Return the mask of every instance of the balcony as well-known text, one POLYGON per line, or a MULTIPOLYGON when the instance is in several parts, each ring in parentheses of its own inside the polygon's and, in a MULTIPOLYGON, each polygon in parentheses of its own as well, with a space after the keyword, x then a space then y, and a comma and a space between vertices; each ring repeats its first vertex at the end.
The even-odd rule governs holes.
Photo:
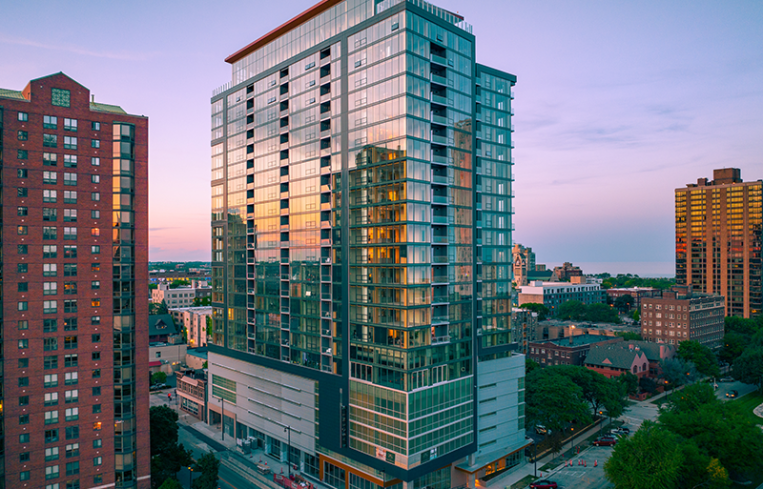
POLYGON ((432 198, 432 204, 448 205, 449 201, 448 196, 440 195, 433 195, 432 198))
POLYGON ((446 335, 442 336, 432 336, 431 339, 431 343, 432 345, 449 343, 451 338, 450 335, 446 335))
MULTIPOLYGON (((442 76, 432 73, 431 76, 431 81, 438 84, 442 85, 447 86, 447 81, 446 77, 442 76)), ((436 56, 438 55, 434 55, 432 56, 436 56)))
POLYGON ((438 104, 443 105, 449 105, 449 102, 447 98, 443 96, 432 93, 431 97, 431 101, 438 104))
POLYGON ((435 54, 431 54, 431 62, 433 62, 439 64, 443 66, 448 66, 448 62, 446 58, 435 54))

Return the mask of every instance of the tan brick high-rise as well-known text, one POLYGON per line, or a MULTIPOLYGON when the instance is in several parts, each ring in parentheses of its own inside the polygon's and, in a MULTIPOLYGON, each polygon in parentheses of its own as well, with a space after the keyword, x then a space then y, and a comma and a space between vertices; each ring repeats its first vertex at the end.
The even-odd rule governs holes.
POLYGON ((763 181, 742 182, 740 169, 728 168, 714 170, 713 181, 701 177, 697 182, 675 190, 676 246, 676 267, 677 285, 692 285, 694 290, 723 295, 726 299, 726 314, 747 317, 759 315, 762 307, 761 290, 761 238, 763 206, 763 181))

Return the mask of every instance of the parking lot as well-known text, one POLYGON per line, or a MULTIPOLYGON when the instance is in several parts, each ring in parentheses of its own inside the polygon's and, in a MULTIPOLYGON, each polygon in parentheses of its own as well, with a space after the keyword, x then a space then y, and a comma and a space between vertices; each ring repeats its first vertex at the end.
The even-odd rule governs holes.
POLYGON ((572 460, 574 466, 562 468, 548 478, 557 482, 560 488, 567 489, 606 489, 613 488, 614 485, 607 481, 604 475, 603 465, 610 456, 612 452, 612 447, 590 447, 572 460), (585 460, 587 466, 578 465, 578 460, 585 460), (598 462, 598 466, 594 467, 594 462, 598 462))

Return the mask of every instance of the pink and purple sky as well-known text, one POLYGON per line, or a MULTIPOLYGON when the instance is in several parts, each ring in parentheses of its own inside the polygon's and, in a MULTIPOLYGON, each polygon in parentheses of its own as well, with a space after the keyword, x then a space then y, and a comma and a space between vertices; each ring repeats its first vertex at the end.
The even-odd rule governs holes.
MULTIPOLYGON (((478 61, 518 75, 515 105, 515 242, 534 248, 538 262, 554 266, 568 260, 582 266, 585 272, 629 272, 644 275, 673 275, 673 189, 712 175, 713 168, 740 167, 745 180, 763 179, 763 2, 752 0, 733 1, 646 0, 638 2, 586 1, 438 0, 435 5, 461 13, 475 28, 478 61)), ((0 32, 0 87, 21 90, 30 79, 62 71, 89 88, 99 102, 121 105, 126 111, 150 117, 150 260, 209 260, 210 91, 231 79, 225 57, 314 4, 317 0, 261 1, 213 1, 58 2, 50 1, 6 2, 2 8, 3 28, 0 32)))

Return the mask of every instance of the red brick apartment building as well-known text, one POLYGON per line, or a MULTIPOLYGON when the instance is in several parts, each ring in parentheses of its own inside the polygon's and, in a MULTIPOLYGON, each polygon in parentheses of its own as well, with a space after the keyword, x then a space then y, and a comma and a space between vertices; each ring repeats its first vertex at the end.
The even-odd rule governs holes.
POLYGON ((148 119, 128 114, 118 106, 94 103, 89 90, 64 74, 59 73, 30 81, 22 91, 0 89, 0 164, 2 183, 2 335, 3 347, 0 488, 149 488, 150 482, 147 308, 147 205, 148 119))
POLYGON ((661 297, 643 298, 641 308, 641 335, 644 340, 672 345, 679 345, 682 341, 693 340, 712 348, 721 347, 724 335, 724 324, 726 304, 723 296, 703 293, 693 292, 690 286, 676 286, 670 291, 664 291, 661 297))

